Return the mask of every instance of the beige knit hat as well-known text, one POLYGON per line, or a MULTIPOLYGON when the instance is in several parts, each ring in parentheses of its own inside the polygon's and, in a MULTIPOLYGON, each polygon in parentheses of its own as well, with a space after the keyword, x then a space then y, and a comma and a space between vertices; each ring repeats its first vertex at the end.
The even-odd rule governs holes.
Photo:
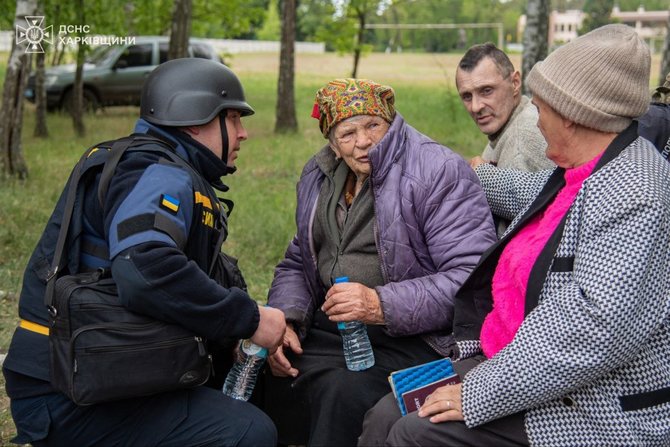
POLYGON ((533 94, 539 97, 562 116, 583 126, 605 132, 621 132, 636 118, 646 112, 650 101, 649 91, 650 59, 649 48, 630 26, 613 24, 598 28, 556 49, 543 61, 536 64, 527 77, 527 85, 533 94))

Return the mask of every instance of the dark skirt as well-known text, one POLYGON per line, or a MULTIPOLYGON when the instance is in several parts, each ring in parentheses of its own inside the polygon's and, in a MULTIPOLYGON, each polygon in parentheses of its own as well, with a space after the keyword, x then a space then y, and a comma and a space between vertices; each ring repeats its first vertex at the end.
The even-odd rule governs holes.
POLYGON ((335 323, 329 321, 324 312, 318 311, 312 327, 302 345, 304 353, 299 356, 287 353, 288 358, 299 371, 297 378, 282 378, 272 376, 268 368, 258 385, 253 400, 270 415, 278 428, 280 444, 307 444, 311 446, 355 446, 361 432, 364 415, 377 401, 390 391, 388 377, 391 372, 411 366, 442 358, 418 336, 397 338, 386 335, 382 326, 368 326, 368 333, 375 355, 375 365, 366 371, 348 371, 343 355, 342 340, 335 323))

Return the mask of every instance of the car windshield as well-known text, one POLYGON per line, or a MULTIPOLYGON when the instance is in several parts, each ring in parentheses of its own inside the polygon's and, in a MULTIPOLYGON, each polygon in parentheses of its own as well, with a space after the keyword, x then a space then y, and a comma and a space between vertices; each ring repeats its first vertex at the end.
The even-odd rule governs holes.
POLYGON ((96 47, 92 50, 91 54, 86 57, 86 62, 93 64, 97 66, 104 65, 108 60, 114 56, 116 47, 112 46, 103 46, 105 45, 96 47))

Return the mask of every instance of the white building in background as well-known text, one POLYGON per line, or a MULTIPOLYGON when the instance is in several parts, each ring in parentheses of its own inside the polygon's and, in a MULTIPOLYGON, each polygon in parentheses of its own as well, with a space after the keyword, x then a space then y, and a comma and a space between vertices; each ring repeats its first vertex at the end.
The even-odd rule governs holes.
POLYGON ((667 28, 668 21, 670 18, 670 10, 658 11, 645 11, 644 7, 640 6, 636 11, 632 12, 620 11, 619 7, 615 6, 610 17, 635 28, 639 36, 648 41, 652 40, 664 39, 667 28))
POLYGON ((549 20, 548 41, 550 46, 557 45, 568 42, 578 36, 578 32, 586 15, 582 10, 568 10, 564 12, 552 11, 549 20))
MULTIPOLYGON (((670 11, 646 11, 642 5, 635 11, 622 11, 615 5, 610 16, 613 22, 623 23, 635 28, 638 35, 649 44, 653 52, 661 49, 664 41, 668 22, 670 18, 670 11)), ((563 12, 552 11, 549 20, 548 41, 550 48, 572 40, 578 36, 578 32, 581 27, 586 15, 582 10, 567 10, 563 12)), ((526 23, 526 16, 522 15, 519 19, 517 25, 517 30, 520 42, 526 23)))

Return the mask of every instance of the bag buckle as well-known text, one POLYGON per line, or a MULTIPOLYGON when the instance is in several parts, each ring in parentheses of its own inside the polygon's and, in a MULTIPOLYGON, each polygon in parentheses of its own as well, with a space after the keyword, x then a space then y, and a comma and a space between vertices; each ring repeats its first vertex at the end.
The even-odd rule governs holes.
POLYGON ((59 270, 59 267, 57 266, 48 271, 46 279, 47 282, 54 278, 57 274, 59 270))

